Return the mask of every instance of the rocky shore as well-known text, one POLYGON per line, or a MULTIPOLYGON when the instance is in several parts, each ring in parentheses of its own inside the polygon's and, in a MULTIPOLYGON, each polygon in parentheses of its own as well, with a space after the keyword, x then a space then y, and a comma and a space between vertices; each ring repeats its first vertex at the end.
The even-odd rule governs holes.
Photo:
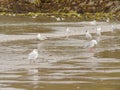
POLYGON ((67 13, 73 12, 80 13, 87 13, 85 12, 89 13, 104 12, 108 13, 109 12, 116 13, 120 11, 120 1, 118 0, 0 0, 0 11, 3 12, 12 12, 19 13, 34 12, 51 13, 56 12, 60 12, 58 13, 62 12, 67 13))

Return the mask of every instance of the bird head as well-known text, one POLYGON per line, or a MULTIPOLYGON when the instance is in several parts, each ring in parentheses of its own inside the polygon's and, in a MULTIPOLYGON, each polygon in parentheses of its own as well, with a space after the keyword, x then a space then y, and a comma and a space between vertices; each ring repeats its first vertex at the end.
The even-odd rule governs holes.
POLYGON ((96 45, 97 45, 97 41, 96 40, 92 40, 92 42, 96 45))
POLYGON ((101 31, 101 27, 99 27, 98 26, 97 31, 101 31))
POLYGON ((86 34, 87 33, 90 31, 86 30, 86 34))
POLYGON ((34 52, 38 52, 38 50, 37 49, 33 49, 34 52))

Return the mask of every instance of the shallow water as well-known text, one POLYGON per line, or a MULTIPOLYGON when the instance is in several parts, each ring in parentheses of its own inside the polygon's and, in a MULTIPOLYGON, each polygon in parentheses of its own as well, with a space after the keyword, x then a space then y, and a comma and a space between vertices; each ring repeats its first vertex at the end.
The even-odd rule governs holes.
POLYGON ((102 36, 98 39, 100 40, 98 44, 92 51, 88 49, 83 49, 80 47, 86 40, 83 34, 86 29, 91 29, 89 30, 93 33, 94 37, 96 37, 94 33, 95 26, 90 26, 86 27, 86 24, 74 23, 74 25, 73 26, 69 26, 71 31, 67 38, 65 32, 66 26, 73 24, 71 23, 64 23, 64 25, 61 23, 54 23, 42 26, 41 27, 41 23, 30 21, 36 25, 31 26, 26 24, 26 25, 21 24, 22 25, 18 26, 19 24, 14 23, 15 22, 12 18, 14 26, 10 27, 11 23, 8 22, 8 26, 5 26, 5 24, 1 22, 3 24, 0 28, 1 29, 0 34, 1 32, 0 38, 1 36, 0 45, 0 90, 120 90, 120 34, 119 30, 116 31, 112 33, 109 29, 109 24, 106 24, 102 26, 102 31, 103 29, 102 36), (30 64, 28 59, 27 58, 29 53, 36 48, 39 50, 39 56, 35 63, 30 64), (36 34, 39 32, 43 34, 43 35, 47 35, 49 37, 48 39, 44 41, 40 41, 36 39, 36 34))

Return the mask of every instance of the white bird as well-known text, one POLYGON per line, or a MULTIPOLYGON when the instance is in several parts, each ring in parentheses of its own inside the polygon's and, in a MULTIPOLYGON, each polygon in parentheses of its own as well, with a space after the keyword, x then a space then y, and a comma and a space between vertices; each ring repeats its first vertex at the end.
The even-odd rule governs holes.
POLYGON ((93 39, 94 40, 92 40, 88 42, 83 45, 83 48, 91 48, 95 46, 96 44, 97 46, 97 41, 93 39))
POLYGON ((78 18, 80 15, 82 14, 78 14, 78 18))
POLYGON ((92 39, 92 35, 90 34, 88 30, 87 30, 85 35, 86 37, 86 39, 92 39))
POLYGON ((59 21, 61 20, 60 17, 57 17, 56 20, 59 21))
POLYGON ((15 17, 16 15, 17 14, 13 14, 11 15, 15 17))
POLYGON ((97 27, 96 31, 96 35, 101 36, 101 32, 102 28, 101 27, 97 27))
POLYGON ((13 15, 9 13, 8 16, 12 16, 13 15))
POLYGON ((36 18, 36 16, 32 16, 32 18, 36 18))
POLYGON ((70 30, 67 26, 66 31, 66 37, 68 40, 69 36, 70 30))
POLYGON ((89 23, 92 25, 96 25, 96 20, 94 20, 89 23))
POLYGON ((110 18, 107 18, 106 21, 108 24, 110 22, 110 18))
POLYGON ((67 26, 66 31, 66 33, 70 33, 70 30, 67 26))
POLYGON ((38 14, 36 14, 31 17, 33 18, 37 18, 38 16, 38 14))
POLYGON ((51 17, 53 18, 56 17, 52 15, 51 17))
POLYGON ((116 28, 114 25, 111 25, 112 32, 114 32, 116 28))
POLYGON ((38 51, 39 50, 35 49, 30 53, 29 52, 28 58, 30 61, 31 64, 32 60, 35 62, 34 59, 35 61, 38 57, 38 51))
POLYGON ((47 37, 42 35, 39 33, 37 36, 38 41, 39 40, 43 40, 47 39, 47 37))
POLYGON ((62 21, 66 19, 65 18, 61 18, 62 21))

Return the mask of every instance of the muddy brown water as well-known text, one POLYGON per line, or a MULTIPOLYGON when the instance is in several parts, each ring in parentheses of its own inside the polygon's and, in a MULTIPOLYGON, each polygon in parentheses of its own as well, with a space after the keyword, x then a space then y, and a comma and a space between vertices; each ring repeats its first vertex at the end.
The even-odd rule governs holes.
MULTIPOLYGON (((104 32, 102 32, 102 36, 100 36, 98 44, 92 51, 85 49, 80 48, 80 45, 87 41, 86 40, 83 34, 87 28, 89 29, 94 37, 96 37, 94 33, 95 26, 91 26, 84 23, 74 22, 59 22, 61 23, 56 22, 48 23, 46 22, 41 24, 32 20, 25 24, 20 23, 24 21, 24 22, 29 21, 30 17, 24 17, 25 19, 16 17, 12 17, 12 23, 9 21, 2 19, 3 21, 0 26, 0 63, 0 90, 120 90, 120 32, 118 28, 114 33, 110 31, 110 23, 106 24, 98 23, 98 25, 101 25, 104 32), (38 58, 35 63, 30 64, 28 58, 27 60, 28 54, 34 49, 38 49, 39 53, 38 58), (48 36, 48 39, 43 41, 36 40, 36 34, 39 32, 48 36), (67 38, 65 31, 67 25, 70 28, 71 32, 67 38), (18 21, 14 22, 18 18, 18 21)), ((119 23, 114 25, 119 26, 119 23)))

